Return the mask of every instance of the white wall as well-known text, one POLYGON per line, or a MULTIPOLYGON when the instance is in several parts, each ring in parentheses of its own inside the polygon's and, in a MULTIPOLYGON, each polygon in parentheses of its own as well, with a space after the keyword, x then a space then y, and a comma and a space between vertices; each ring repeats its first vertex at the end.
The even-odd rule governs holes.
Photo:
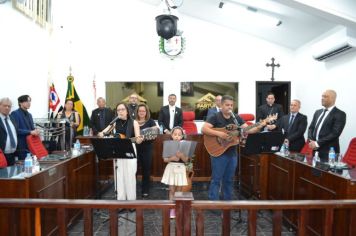
POLYGON ((155 17, 162 13, 157 7, 136 0, 124 1, 106 0, 100 1, 80 0, 74 1, 62 0, 54 2, 54 29, 50 35, 25 17, 11 9, 10 3, 0 5, 0 53, 1 77, 0 97, 9 96, 15 102, 19 95, 30 94, 33 99, 31 111, 35 117, 45 117, 47 113, 48 81, 53 81, 63 102, 67 88, 66 78, 71 65, 77 91, 90 113, 94 106, 93 102, 92 81, 95 73, 98 96, 105 96, 105 81, 164 81, 165 90, 163 98, 165 103, 168 94, 173 92, 179 94, 180 81, 216 81, 239 82, 239 111, 245 113, 255 113, 255 81, 269 81, 271 70, 264 65, 274 56, 281 67, 276 70, 275 76, 277 81, 292 81, 292 98, 299 97, 303 102, 302 112, 308 115, 310 122, 314 110, 320 107, 320 99, 323 88, 335 88, 339 94, 337 105, 348 113, 347 131, 343 133, 342 144, 343 150, 354 133, 355 128, 350 121, 354 118, 350 98, 356 98, 351 86, 343 85, 353 83, 353 68, 355 68, 356 60, 353 55, 325 65, 312 60, 307 48, 297 53, 263 40, 240 33, 186 16, 180 15, 179 27, 183 30, 186 41, 186 49, 182 57, 172 61, 159 54, 155 17))
POLYGON ((308 123, 310 124, 315 110, 322 108, 321 103, 321 94, 327 89, 334 89, 337 93, 336 106, 347 113, 347 120, 345 128, 340 138, 341 147, 341 151, 345 152, 351 139, 356 136, 356 116, 355 107, 356 97, 355 82, 356 76, 355 72, 356 64, 356 52, 351 52, 342 56, 338 57, 326 62, 319 62, 313 59, 312 58, 312 47, 313 43, 318 43, 318 39, 312 42, 307 46, 297 52, 295 60, 295 69, 293 73, 292 88, 293 88, 292 97, 298 97, 302 102, 301 112, 308 116, 308 123))

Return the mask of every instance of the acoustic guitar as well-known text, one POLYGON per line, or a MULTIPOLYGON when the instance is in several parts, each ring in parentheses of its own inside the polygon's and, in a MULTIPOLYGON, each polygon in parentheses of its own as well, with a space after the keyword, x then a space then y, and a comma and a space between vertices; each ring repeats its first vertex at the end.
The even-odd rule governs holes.
POLYGON ((204 135, 204 145, 206 149, 211 156, 216 157, 222 155, 228 148, 232 146, 237 145, 240 143, 240 138, 241 134, 245 133, 249 130, 258 126, 261 124, 265 125, 268 123, 277 119, 277 115, 272 115, 261 121, 242 129, 239 126, 231 124, 225 127, 221 128, 214 128, 212 129, 218 131, 226 133, 230 136, 226 139, 223 139, 219 137, 215 136, 208 135, 204 135))
MULTIPOLYGON (((142 129, 140 132, 140 133, 139 137, 143 137, 145 141, 146 140, 153 140, 158 136, 159 132, 159 128, 157 127, 147 127, 149 128, 142 129)), ((98 136, 101 137, 107 136, 111 137, 115 136, 113 135, 113 131, 115 127, 115 123, 111 124, 109 124, 104 130, 98 133, 98 136)), ((117 134, 117 137, 123 139, 127 138, 126 137, 126 135, 122 134, 117 134)), ((137 137, 133 137, 129 139, 133 142, 136 142, 137 137)))
MULTIPOLYGON (((159 128, 157 127, 149 127, 144 129, 143 128, 140 132, 140 135, 137 137, 133 137, 129 138, 131 141, 132 142, 136 142, 136 139, 139 137, 141 137, 145 140, 153 140, 158 136, 159 132, 159 128)), ((122 139, 125 139, 126 137, 126 135, 122 134, 118 134, 118 137, 122 139)))

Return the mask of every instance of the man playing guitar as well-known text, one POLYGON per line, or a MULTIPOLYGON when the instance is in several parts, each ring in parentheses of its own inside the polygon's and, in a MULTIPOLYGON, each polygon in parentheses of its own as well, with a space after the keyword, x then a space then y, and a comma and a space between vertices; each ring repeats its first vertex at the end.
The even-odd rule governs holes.
POLYGON ((223 200, 232 200, 233 182, 233 178, 234 178, 237 165, 237 150, 238 140, 233 137, 233 133, 223 128, 226 127, 232 127, 238 134, 237 128, 242 128, 248 133, 254 133, 259 132, 262 127, 266 125, 266 121, 256 123, 253 128, 246 129, 248 126, 240 116, 236 116, 232 113, 234 102, 232 96, 224 95, 221 101, 221 110, 208 118, 202 127, 202 131, 204 135, 204 145, 209 148, 214 145, 205 141, 212 140, 216 140, 215 143, 223 149, 222 154, 215 156, 211 154, 215 151, 209 152, 211 155, 211 166, 212 170, 210 187, 208 196, 210 200, 219 200, 219 193, 221 182, 222 186, 223 200))

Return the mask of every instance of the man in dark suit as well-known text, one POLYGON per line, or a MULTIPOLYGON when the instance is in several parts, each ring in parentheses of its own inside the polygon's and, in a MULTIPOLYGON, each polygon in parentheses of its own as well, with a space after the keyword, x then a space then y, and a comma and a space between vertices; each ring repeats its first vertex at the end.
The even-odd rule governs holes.
POLYGON ((209 108, 207 114, 206 118, 207 118, 212 115, 220 111, 221 107, 221 101, 222 97, 221 95, 217 95, 215 98, 215 107, 213 107, 209 108))
POLYGON ((267 103, 260 106, 258 108, 256 116, 256 121, 262 120, 266 118, 270 115, 278 114, 277 119, 280 119, 284 114, 282 106, 280 104, 276 104, 275 101, 275 95, 271 92, 270 91, 267 95, 266 100, 267 103))
POLYGON ((158 120, 159 125, 163 127, 163 132, 166 134, 170 134, 170 131, 173 127, 178 126, 182 127, 183 123, 183 119, 182 112, 181 108, 175 106, 176 100, 176 95, 174 94, 170 94, 168 98, 169 104, 170 105, 163 106, 160 110, 158 120))
POLYGON ((342 111, 335 106, 336 96, 336 92, 333 90, 326 90, 322 95, 322 106, 326 109, 321 109, 317 110, 314 114, 313 119, 309 127, 308 132, 309 146, 315 151, 319 151, 319 156, 322 161, 328 161, 328 154, 330 147, 334 147, 335 152, 338 153, 340 152, 339 141, 339 137, 343 130, 346 123, 346 113, 342 111))
POLYGON ((28 111, 31 105, 31 97, 28 95, 23 95, 19 97, 18 96, 18 100, 19 108, 11 113, 11 116, 15 122, 15 124, 18 128, 17 136, 18 140, 17 151, 19 159, 20 160, 24 160, 26 156, 29 152, 27 143, 26 139, 27 135, 36 135, 36 136, 40 135, 40 131, 37 129, 35 129, 33 120, 32 115, 28 111))
POLYGON ((94 109, 91 116, 90 121, 91 131, 93 135, 96 135, 108 126, 111 121, 112 121, 114 117, 114 113, 111 109, 106 107, 106 102, 104 98, 100 97, 97 100, 97 102, 98 108, 94 109))
POLYGON ((307 126, 307 116, 303 115, 304 114, 299 113, 300 107, 301 104, 299 100, 295 99, 291 101, 290 108, 290 114, 285 115, 280 119, 278 120, 276 124, 266 126, 270 130, 277 129, 283 133, 285 138, 283 142, 287 142, 289 146, 289 150, 295 152, 300 152, 303 147, 305 143, 304 133, 305 133, 307 126))
POLYGON ((15 123, 11 118, 9 115, 11 110, 12 104, 11 100, 8 98, 1 98, 0 101, 0 148, 3 152, 5 155, 7 162, 8 166, 14 165, 15 163, 15 155, 17 144, 17 133, 15 123))

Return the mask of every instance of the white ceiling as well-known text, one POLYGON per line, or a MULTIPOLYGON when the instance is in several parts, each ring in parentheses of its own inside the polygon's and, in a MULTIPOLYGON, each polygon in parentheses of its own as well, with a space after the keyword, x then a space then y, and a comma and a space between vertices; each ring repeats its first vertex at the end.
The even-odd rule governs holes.
MULTIPOLYGON (((282 24, 279 26, 265 28, 261 26, 251 25, 247 22, 242 22, 238 14, 228 16, 226 12, 219 8, 219 4, 222 0, 168 0, 182 4, 178 9, 181 18, 186 15, 230 28, 237 31, 247 33, 291 49, 297 49, 305 44, 337 26, 343 26, 356 30, 356 0, 233 0, 243 5, 257 8, 259 12, 263 12, 269 15, 275 16, 281 20, 282 24)), ((143 1, 158 6, 162 0, 141 0, 143 1)), ((224 0, 224 4, 223 8, 233 3, 229 0, 224 0)))

